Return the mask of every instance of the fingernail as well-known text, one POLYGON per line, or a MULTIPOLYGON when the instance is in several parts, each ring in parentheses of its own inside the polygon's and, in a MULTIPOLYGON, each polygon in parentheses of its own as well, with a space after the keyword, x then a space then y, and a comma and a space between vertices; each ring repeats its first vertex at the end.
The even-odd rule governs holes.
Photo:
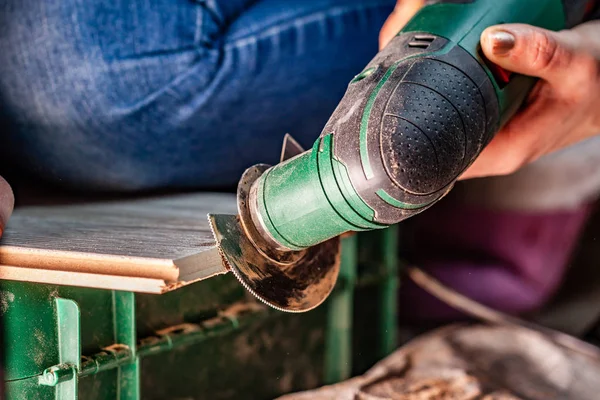
POLYGON ((489 33, 488 32, 488 37, 491 41, 492 45, 492 50, 494 54, 500 56, 504 56, 508 55, 515 45, 516 39, 514 35, 506 31, 499 30, 495 30, 489 33))

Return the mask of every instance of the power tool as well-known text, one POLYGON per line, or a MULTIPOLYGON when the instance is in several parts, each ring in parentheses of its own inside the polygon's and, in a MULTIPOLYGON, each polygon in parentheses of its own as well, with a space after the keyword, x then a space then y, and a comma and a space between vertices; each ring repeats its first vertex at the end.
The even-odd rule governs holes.
POLYGON ((524 23, 551 30, 567 28, 581 22, 591 3, 587 0, 446 0, 428 2, 381 52, 349 83, 346 93, 311 149, 305 152, 291 137, 286 137, 280 163, 274 166, 256 165, 244 172, 238 187, 238 215, 208 215, 223 262, 250 292, 267 304, 282 311, 299 312, 310 310, 323 302, 335 284, 339 270, 340 234, 386 228, 429 208, 447 194, 465 169, 470 166, 494 135, 516 112, 536 82, 534 78, 511 73, 490 62, 481 51, 480 36, 486 27, 506 23, 524 23))

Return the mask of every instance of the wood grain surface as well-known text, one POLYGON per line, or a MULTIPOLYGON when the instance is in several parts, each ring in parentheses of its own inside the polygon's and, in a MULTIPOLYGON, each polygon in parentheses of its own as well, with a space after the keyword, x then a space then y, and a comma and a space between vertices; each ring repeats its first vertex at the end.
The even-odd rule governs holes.
MULTIPOLYGON (((30 270, 72 272, 72 275, 52 274, 61 280, 73 278, 68 284, 73 284, 82 279, 89 285, 93 274, 120 277, 152 279, 165 281, 165 289, 226 272, 220 260, 207 218, 208 213, 236 213, 235 196, 226 194, 203 193, 119 201, 66 205, 31 206, 16 209, 0 242, 0 266, 8 266, 18 269, 4 270, 4 279, 19 277, 18 268, 23 268, 23 280, 31 280, 37 275, 30 270)), ((45 277, 38 280, 48 281, 48 272, 45 277)))

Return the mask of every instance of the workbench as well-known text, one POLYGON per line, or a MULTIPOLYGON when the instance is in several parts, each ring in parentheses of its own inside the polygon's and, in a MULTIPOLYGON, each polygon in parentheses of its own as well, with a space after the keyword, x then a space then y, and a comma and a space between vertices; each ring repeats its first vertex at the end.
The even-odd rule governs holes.
POLYGON ((235 213, 235 197, 228 194, 187 194, 173 196, 65 205, 17 207, 0 242, 0 311, 4 320, 6 360, 5 376, 8 399, 264 399, 340 381, 363 371, 396 347, 397 235, 395 228, 343 238, 342 265, 337 287, 325 304, 306 314, 287 314, 271 310, 248 295, 233 276, 209 261, 208 253, 217 251, 205 217, 208 212, 235 213))

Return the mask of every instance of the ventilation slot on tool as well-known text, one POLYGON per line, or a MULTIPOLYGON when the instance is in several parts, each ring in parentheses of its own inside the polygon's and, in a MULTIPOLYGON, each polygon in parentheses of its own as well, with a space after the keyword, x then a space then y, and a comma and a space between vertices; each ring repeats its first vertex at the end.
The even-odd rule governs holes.
POLYGON ((408 43, 408 47, 413 48, 427 49, 430 45, 435 39, 435 37, 434 36, 424 35, 416 35, 411 42, 408 43))

